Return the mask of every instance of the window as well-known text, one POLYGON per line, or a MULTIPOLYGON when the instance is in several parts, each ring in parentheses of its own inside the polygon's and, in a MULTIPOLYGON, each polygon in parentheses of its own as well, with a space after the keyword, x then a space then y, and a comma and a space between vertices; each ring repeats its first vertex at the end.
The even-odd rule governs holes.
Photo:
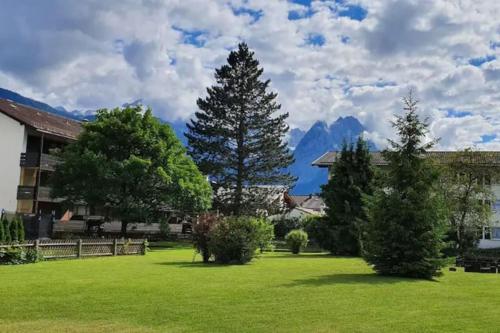
POLYGON ((496 227, 498 228, 492 228, 492 231, 491 238, 496 240, 500 240, 500 228, 496 227))
POLYGON ((500 200, 498 200, 493 203, 493 207, 492 207, 494 212, 500 212, 500 200))

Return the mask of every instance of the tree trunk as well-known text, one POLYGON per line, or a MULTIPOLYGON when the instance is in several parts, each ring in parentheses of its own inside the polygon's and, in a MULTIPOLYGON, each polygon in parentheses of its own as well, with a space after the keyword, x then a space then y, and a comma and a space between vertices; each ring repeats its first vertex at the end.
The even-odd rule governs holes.
POLYGON ((244 124, 242 119, 239 125, 238 133, 237 148, 238 160, 237 171, 236 188, 233 213, 237 216, 241 215, 242 209, 243 184, 244 160, 244 155, 243 151, 244 147, 244 124))

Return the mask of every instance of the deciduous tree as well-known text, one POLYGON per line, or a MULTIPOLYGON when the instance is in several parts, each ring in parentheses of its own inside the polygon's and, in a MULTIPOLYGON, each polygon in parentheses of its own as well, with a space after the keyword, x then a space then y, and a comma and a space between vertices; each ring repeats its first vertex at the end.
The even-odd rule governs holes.
POLYGON ((152 114, 150 109, 144 110, 139 105, 109 110, 104 109, 97 112, 96 121, 82 124, 84 129, 77 141, 69 145, 62 154, 63 162, 57 166, 53 179, 53 197, 65 197, 69 204, 84 202, 91 206, 104 208, 105 214, 122 220, 122 234, 126 233, 127 224, 133 222, 158 222, 165 216, 165 210, 172 209, 186 210, 190 212, 207 210, 211 204, 211 188, 204 175, 200 173, 191 159, 185 154, 185 150, 169 125, 160 123, 152 114))

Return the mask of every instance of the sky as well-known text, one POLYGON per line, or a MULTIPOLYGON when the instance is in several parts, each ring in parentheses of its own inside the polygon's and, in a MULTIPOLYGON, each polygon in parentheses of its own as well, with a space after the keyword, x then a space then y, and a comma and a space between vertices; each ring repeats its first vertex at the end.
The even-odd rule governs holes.
POLYGON ((140 99, 152 108, 157 116, 170 121, 186 121, 197 110, 196 99, 206 95, 206 88, 214 82, 214 69, 225 63, 229 51, 244 40, 254 50, 285 112, 290 114, 289 123, 292 128, 308 129, 314 122, 321 120, 331 123, 339 117, 351 115, 357 117, 367 128, 366 136, 381 147, 395 134, 390 122, 394 115, 403 113, 401 99, 411 88, 420 102, 420 114, 430 121, 430 137, 442 138, 436 148, 449 150, 470 147, 486 150, 500 150, 500 1, 494 0, 312 0, 281 1, 277 0, 81 0, 77 1, 57 0, 3 0, 0 15, 0 86, 55 106, 63 106, 69 110, 86 110, 117 106, 140 99))

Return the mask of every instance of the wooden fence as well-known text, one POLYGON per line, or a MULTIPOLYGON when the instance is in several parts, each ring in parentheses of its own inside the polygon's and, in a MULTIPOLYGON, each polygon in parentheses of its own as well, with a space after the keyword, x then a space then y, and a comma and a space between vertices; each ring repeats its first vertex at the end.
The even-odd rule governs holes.
POLYGON ((147 248, 147 241, 142 239, 141 240, 135 239, 131 240, 121 239, 79 239, 77 240, 43 240, 27 241, 21 244, 0 245, 0 248, 16 247, 20 247, 26 250, 32 250, 36 251, 42 255, 44 259, 67 258, 80 258, 96 256, 136 255, 145 255, 147 248))

